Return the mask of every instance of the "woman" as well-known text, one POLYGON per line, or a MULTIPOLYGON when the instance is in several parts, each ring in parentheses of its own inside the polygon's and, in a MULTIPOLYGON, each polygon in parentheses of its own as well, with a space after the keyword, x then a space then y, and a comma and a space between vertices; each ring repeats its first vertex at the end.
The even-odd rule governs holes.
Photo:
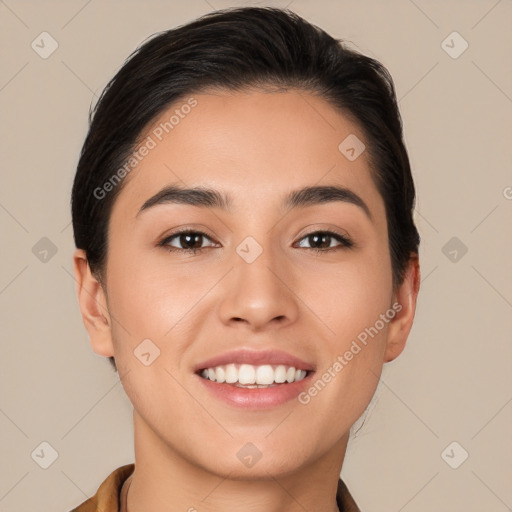
POLYGON ((72 193, 73 228, 77 250, 74 259, 80 308, 93 350, 111 360, 134 407, 135 463, 118 468, 103 482, 95 496, 74 510, 130 511, 358 511, 358 507, 339 477, 352 426, 373 397, 383 365, 400 355, 412 325, 419 285, 418 234, 412 218, 415 195, 392 79, 381 63, 355 52, 290 11, 267 8, 242 8, 215 12, 152 38, 136 51, 107 86, 96 107, 79 162, 72 193))

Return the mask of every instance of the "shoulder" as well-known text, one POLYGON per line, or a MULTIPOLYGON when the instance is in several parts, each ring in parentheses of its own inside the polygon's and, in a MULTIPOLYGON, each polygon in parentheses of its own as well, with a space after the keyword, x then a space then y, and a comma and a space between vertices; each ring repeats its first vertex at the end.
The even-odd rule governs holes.
POLYGON ((349 491, 345 483, 339 478, 338 483, 336 498, 337 504, 340 512, 361 512, 349 491))
POLYGON ((131 463, 120 467, 111 472, 106 479, 102 482, 95 495, 90 498, 69 512, 96 512, 100 510, 103 512, 119 512, 119 497, 122 486, 124 482, 133 472, 135 464, 131 463))

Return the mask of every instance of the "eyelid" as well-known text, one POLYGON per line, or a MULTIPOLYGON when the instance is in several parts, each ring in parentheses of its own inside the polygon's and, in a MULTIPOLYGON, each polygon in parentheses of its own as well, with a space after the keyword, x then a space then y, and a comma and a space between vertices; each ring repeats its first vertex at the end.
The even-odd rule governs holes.
POLYGON ((356 246, 356 244, 351 236, 347 230, 334 226, 330 224, 323 224, 313 223, 315 224, 310 224, 304 227, 304 229, 295 237, 297 240, 301 240, 305 237, 318 233, 330 233, 336 235, 345 240, 351 243, 352 246, 356 246))
POLYGON ((167 230, 164 235, 162 235, 157 239, 164 241, 177 235, 185 233, 196 233, 201 234, 213 240, 217 237, 205 226, 201 224, 187 224, 187 225, 167 230))
POLYGON ((313 223, 305 226, 297 236, 301 237, 318 232, 333 232, 341 236, 346 236, 344 237, 350 238, 349 232, 345 230, 329 223, 313 223))
MULTIPOLYGON (((203 228, 200 229, 192 227, 185 227, 172 232, 164 236, 158 243, 159 246, 168 246, 168 242, 173 239, 183 234, 195 234, 200 235, 214 243, 217 244, 219 243, 213 236, 202 230, 203 228)), ((180 250, 187 251, 185 249, 174 248, 180 250)), ((205 248, 200 248, 196 250, 204 249, 205 248)))
POLYGON ((314 251, 323 252, 328 252, 329 250, 333 250, 337 248, 352 249, 356 246, 355 242, 352 239, 347 233, 343 233, 331 228, 332 229, 316 229, 298 237, 298 243, 310 236, 317 234, 323 234, 328 236, 338 241, 339 245, 338 246, 321 249, 312 247, 306 248, 314 251))

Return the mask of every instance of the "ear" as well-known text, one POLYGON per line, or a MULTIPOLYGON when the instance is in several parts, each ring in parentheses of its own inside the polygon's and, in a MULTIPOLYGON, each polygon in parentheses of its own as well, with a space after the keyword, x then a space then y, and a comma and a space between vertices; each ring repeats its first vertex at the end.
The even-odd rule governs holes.
POLYGON ((420 277, 419 258, 417 254, 412 254, 402 283, 393 295, 393 308, 397 312, 395 316, 389 323, 386 349, 384 359, 385 363, 394 360, 403 350, 413 323, 416 307, 417 296, 419 291, 420 281, 420 277))
POLYGON ((95 353, 107 357, 114 356, 114 351, 111 328, 111 320, 107 305, 106 296, 101 284, 92 273, 84 250, 79 249, 75 251, 73 258, 75 279, 77 284, 77 292, 79 304, 84 324, 88 332, 91 345, 95 353))

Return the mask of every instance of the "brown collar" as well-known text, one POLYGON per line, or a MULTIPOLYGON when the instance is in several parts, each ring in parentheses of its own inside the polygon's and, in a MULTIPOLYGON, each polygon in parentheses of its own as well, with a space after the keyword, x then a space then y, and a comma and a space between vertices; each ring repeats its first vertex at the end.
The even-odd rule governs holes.
MULTIPOLYGON (((136 466, 132 463, 120 467, 113 471, 103 482, 98 489, 95 495, 90 498, 74 509, 72 512, 96 512, 100 510, 103 512, 126 512, 127 495, 131 481, 131 477, 136 466)), ((339 478, 337 487, 336 500, 340 512, 361 512, 351 495, 343 481, 339 478)))
POLYGON ((133 472, 124 482, 121 489, 120 496, 120 501, 119 512, 127 512, 127 499, 128 491, 132 480, 133 472))

